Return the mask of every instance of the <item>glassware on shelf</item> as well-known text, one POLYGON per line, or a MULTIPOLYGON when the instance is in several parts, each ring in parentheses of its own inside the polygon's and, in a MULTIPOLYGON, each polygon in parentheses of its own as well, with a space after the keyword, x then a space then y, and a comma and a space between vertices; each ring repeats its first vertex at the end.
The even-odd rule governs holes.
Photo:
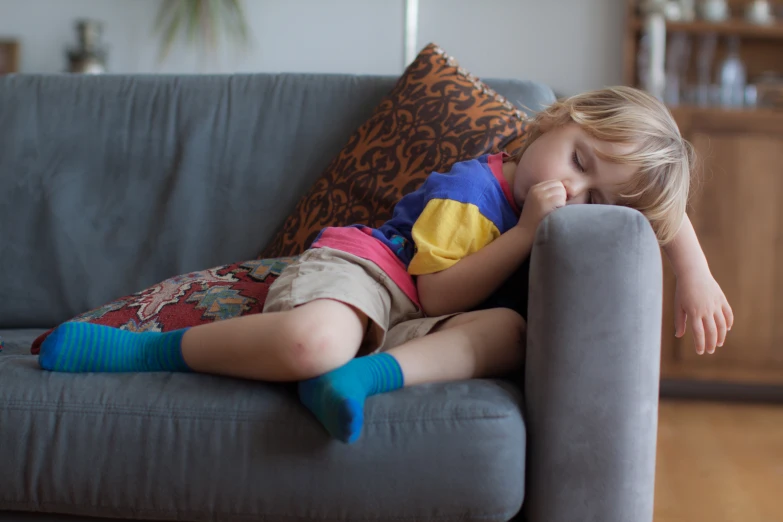
POLYGON ((643 16, 643 36, 646 40, 644 51, 645 57, 636 57, 645 63, 644 73, 640 75, 643 88, 649 93, 663 101, 666 84, 665 64, 666 44, 666 37, 665 0, 647 0, 641 5, 643 16))
POLYGON ((751 108, 755 109, 758 105, 758 89, 756 85, 747 85, 745 89, 744 96, 744 104, 746 108, 751 108))
POLYGON ((690 22, 694 20, 696 16, 696 12, 695 7, 696 3, 695 0, 679 0, 682 21, 686 22, 690 22))
POLYGON ((747 75, 745 66, 740 57, 740 39, 736 36, 731 36, 728 40, 728 53, 721 65, 719 73, 720 95, 720 105, 725 108, 740 108, 744 106, 745 96, 745 91, 747 83, 747 75))
POLYGON ((773 12, 771 3, 767 0, 753 0, 746 6, 745 13, 745 17, 748 22, 759 25, 770 25, 774 23, 775 19, 773 12))
POLYGON ((664 6, 664 15, 667 21, 678 22, 683 21, 683 17, 682 6, 677 0, 668 0, 664 6))
POLYGON ((687 69, 690 58, 690 40, 687 34, 680 32, 676 32, 671 35, 669 43, 667 47, 666 70, 666 88, 664 96, 664 100, 667 105, 674 106, 680 105, 682 101, 683 90, 685 85, 687 69))
POLYGON ((636 58, 637 64, 636 68, 640 85, 644 88, 649 84, 649 69, 650 59, 649 36, 645 34, 642 34, 639 40, 638 49, 636 58))
POLYGON ((759 107, 778 109, 783 109, 783 74, 771 71, 769 71, 761 74, 757 80, 755 85, 757 92, 757 103, 759 107))
POLYGON ((702 36, 700 40, 697 58, 697 83, 695 95, 695 101, 696 105, 703 106, 711 105, 712 98, 711 93, 711 80, 712 76, 711 71, 717 43, 717 35, 714 33, 707 33, 702 36))
POLYGON ((704 20, 712 22, 722 22, 728 19, 730 15, 730 12, 728 4, 726 0, 701 0, 699 7, 699 11, 700 17, 704 20))

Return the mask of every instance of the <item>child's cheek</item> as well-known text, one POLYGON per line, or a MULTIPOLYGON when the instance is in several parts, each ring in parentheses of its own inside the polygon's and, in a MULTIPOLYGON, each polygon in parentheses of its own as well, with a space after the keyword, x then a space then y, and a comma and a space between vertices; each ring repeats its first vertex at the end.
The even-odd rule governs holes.
POLYGON ((525 201, 527 194, 530 189, 531 185, 526 182, 522 182, 515 185, 513 192, 513 196, 515 200, 515 202, 520 203, 525 201))
POLYGON ((515 174, 513 188, 512 192, 514 198, 516 202, 524 201, 527 195, 528 190, 532 185, 525 174, 523 169, 518 169, 515 174))

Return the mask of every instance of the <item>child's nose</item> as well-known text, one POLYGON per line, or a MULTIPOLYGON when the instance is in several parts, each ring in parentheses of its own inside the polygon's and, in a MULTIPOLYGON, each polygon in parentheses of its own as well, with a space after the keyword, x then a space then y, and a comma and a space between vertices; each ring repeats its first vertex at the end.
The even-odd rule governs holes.
POLYGON ((567 194, 567 200, 572 200, 577 194, 578 196, 579 188, 573 181, 569 179, 562 180, 562 182, 567 194))
POLYGON ((586 199, 587 191, 588 189, 587 184, 581 181, 569 180, 564 180, 563 184, 566 190, 567 198, 567 202, 575 203, 579 203, 582 199, 586 199))

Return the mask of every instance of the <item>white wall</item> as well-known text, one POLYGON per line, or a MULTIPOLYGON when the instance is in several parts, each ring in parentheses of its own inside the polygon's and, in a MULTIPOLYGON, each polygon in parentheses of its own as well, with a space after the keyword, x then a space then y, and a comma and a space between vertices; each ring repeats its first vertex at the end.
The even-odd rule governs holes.
MULTIPOLYGON (((253 37, 253 48, 242 53, 226 48, 216 56, 208 57, 179 45, 165 62, 157 63, 158 42, 152 30, 160 0, 0 0, 0 37, 16 37, 22 41, 22 72, 57 72, 65 69, 65 48, 75 42, 74 19, 86 16, 105 21, 105 41, 110 49, 109 66, 112 72, 143 73, 240 72, 273 71, 399 74, 403 67, 403 0, 245 0, 253 37)), ((433 40, 458 59, 463 66, 482 77, 514 77, 544 81, 564 95, 621 81, 621 45, 624 0, 420 0, 419 48, 433 40)))
POLYGON ((105 42, 110 49, 109 66, 112 72, 217 72, 296 71, 366 73, 398 73, 402 57, 402 42, 400 34, 403 12, 400 1, 369 0, 245 0, 253 38, 253 48, 243 53, 223 51, 217 60, 203 56, 196 50, 178 47, 162 65, 157 62, 159 42, 153 30, 160 0, 0 0, 0 36, 17 36, 23 40, 22 65, 24 72, 51 72, 64 70, 66 64, 64 49, 75 42, 74 19, 85 16, 102 20, 105 25, 105 42))
POLYGON ((458 59, 461 65, 480 77, 511 77, 544 81, 558 92, 566 95, 622 82, 622 49, 625 0, 420 0, 420 21, 419 42, 435 41, 458 59))

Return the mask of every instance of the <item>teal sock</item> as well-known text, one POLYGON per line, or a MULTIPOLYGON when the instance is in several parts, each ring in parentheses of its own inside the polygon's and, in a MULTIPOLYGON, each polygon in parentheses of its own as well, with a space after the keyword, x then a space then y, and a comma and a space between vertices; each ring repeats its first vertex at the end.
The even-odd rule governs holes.
POLYGON ((54 330, 42 343, 39 355, 39 365, 46 370, 65 372, 139 372, 160 371, 183 372, 191 371, 181 355, 181 339, 187 328, 163 333, 153 332, 132 332, 101 325, 79 322, 66 322, 54 330))
POLYGON ((333 437, 347 443, 354 442, 360 435, 363 423, 364 404, 367 396, 394 390, 402 387, 404 383, 403 373, 396 359, 388 354, 382 353, 354 359, 345 365, 321 376, 300 382, 298 387, 300 400, 319 420, 333 437))

